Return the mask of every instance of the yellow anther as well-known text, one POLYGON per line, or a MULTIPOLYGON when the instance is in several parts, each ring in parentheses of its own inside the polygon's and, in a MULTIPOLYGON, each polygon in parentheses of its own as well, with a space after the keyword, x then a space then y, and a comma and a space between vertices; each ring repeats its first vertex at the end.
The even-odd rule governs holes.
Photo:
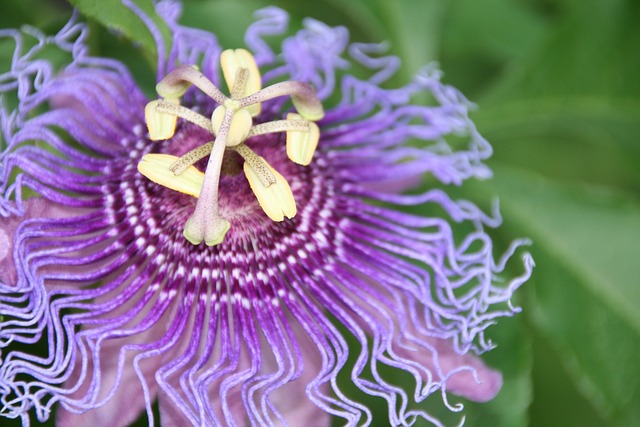
POLYGON ((283 221, 285 216, 292 219, 297 213, 296 203, 288 183, 283 176, 270 166, 264 159, 260 158, 275 177, 277 182, 265 186, 258 173, 250 166, 248 162, 244 162, 244 172, 255 195, 261 207, 270 219, 278 222, 283 221))
POLYGON ((194 166, 190 166, 179 175, 175 175, 169 168, 179 157, 165 154, 146 154, 138 164, 138 171, 150 180, 170 189, 184 193, 198 198, 204 181, 204 174, 198 170, 194 166))
MULTIPOLYGON (((310 164, 318 144, 320 133, 318 126, 312 122, 308 122, 309 127, 307 131, 295 130, 287 130, 286 135, 286 149, 289 159, 298 164, 306 166, 306 165, 310 164)), ((299 115, 294 113, 289 113, 287 116, 287 120, 300 120, 303 118, 299 115)))
MULTIPOLYGON (((262 88, 261 77, 259 69, 252 54, 248 51, 244 49, 230 49, 222 52, 220 59, 221 66, 226 83, 231 93, 233 93, 234 82, 238 69, 243 68, 247 69, 249 74, 247 78, 246 85, 244 90, 240 97, 243 97, 257 92, 262 88)), ((261 107, 259 103, 247 107, 252 117, 260 113, 261 107)))
MULTIPOLYGON (((151 140, 165 140, 171 138, 175 132, 177 120, 177 116, 175 115, 159 112, 156 108, 159 103, 158 99, 148 103, 145 108, 145 118, 151 140)), ((163 101, 174 104, 179 104, 179 100, 176 98, 168 98, 163 101)))
MULTIPOLYGON (((252 127, 252 119, 251 115, 247 109, 239 109, 234 113, 226 141, 226 146, 230 147, 238 145, 246 139, 252 127)), ((211 119, 213 127, 214 133, 218 135, 223 122, 226 110, 225 106, 218 106, 214 111, 211 119)))

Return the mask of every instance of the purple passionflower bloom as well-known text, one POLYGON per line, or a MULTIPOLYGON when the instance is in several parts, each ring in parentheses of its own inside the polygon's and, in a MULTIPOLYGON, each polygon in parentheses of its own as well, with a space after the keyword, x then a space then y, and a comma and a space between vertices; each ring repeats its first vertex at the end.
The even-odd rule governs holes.
POLYGON ((179 3, 160 2, 157 10, 172 30, 173 40, 168 58, 156 26, 133 5, 157 38, 160 102, 146 97, 122 62, 88 55, 85 26, 74 19, 53 38, 32 29, 0 32, 0 38, 16 42, 10 70, 0 76, 2 142, 0 156, 0 370, 1 415, 28 421, 30 412, 43 422, 55 411, 57 423, 64 426, 126 426, 146 411, 153 426, 153 405, 157 400, 162 425, 329 425, 333 416, 350 426, 372 423, 370 409, 342 391, 336 375, 346 368, 355 387, 386 402, 391 425, 409 424, 418 417, 440 423, 413 403, 440 392, 446 405, 446 391, 480 402, 494 398, 502 385, 502 377, 474 355, 490 348, 483 331, 498 318, 518 311, 509 302, 514 290, 529 277, 534 262, 525 253, 522 277, 507 279, 503 274, 506 262, 525 241, 516 241, 497 262, 485 228, 499 225, 499 215, 487 216, 470 202, 451 199, 441 187, 491 175, 483 162, 492 151, 468 117, 470 103, 455 89, 442 83, 435 67, 427 67, 403 88, 387 89, 384 83, 400 65, 396 58, 381 56, 382 46, 348 42, 348 32, 310 19, 274 53, 262 37, 279 37, 287 30, 287 14, 278 8, 261 9, 245 37, 247 50, 233 52, 220 68, 222 50, 212 34, 178 25, 179 3), (406 392, 378 374, 383 365, 409 373, 415 380, 415 390, 406 392), (59 71, 39 55, 47 45, 71 54, 72 62, 59 71), (27 351, 35 342, 46 342, 48 352, 41 356, 27 351), (348 74, 355 65, 371 70, 366 80, 348 74), (452 223, 468 223, 467 234, 454 236, 452 223), (185 175, 163 166, 167 161, 181 161, 185 175), (433 102, 423 106, 411 100, 426 94, 433 102))

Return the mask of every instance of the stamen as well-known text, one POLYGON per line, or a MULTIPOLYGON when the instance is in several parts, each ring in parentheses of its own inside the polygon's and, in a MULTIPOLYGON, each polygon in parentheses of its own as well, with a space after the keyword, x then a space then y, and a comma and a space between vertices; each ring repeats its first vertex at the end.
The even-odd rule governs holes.
POLYGON ((195 148, 182 156, 177 160, 169 166, 169 170, 176 175, 180 175, 189 167, 210 154, 213 146, 213 141, 211 141, 195 148))
POLYGON ((243 98, 239 100, 241 107, 247 107, 254 104, 259 103, 281 96, 291 96, 292 101, 298 113, 308 120, 315 121, 320 120, 324 115, 323 107, 314 90, 311 86, 305 83, 296 81, 288 81, 275 84, 243 98))
POLYGON ((179 117, 188 121, 212 133, 213 133, 211 122, 208 118, 189 109, 171 102, 171 100, 158 100, 155 109, 158 113, 167 113, 174 116, 175 118, 179 117))
MULTIPOLYGON (((287 130, 286 144, 287 156, 295 163, 306 166, 306 165, 310 164, 318 144, 320 135, 318 126, 312 122, 308 122, 308 129, 305 131, 291 130, 287 130)), ((288 120, 297 120, 302 119, 300 115, 294 113, 290 113, 286 116, 288 120)))

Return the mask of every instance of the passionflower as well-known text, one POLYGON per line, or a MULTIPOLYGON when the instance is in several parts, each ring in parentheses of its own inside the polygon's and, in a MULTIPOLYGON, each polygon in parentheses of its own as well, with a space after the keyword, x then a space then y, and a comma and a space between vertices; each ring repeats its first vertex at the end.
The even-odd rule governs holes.
MULTIPOLYGON (((59 425, 125 426, 146 412, 152 426, 156 401, 163 426, 304 425, 327 426, 335 416, 348 425, 405 425, 420 417, 439 424, 416 403, 438 392, 453 411, 462 408, 448 403, 445 391, 479 401, 492 399, 500 389, 502 377, 474 355, 490 348, 483 331, 498 318, 519 311, 509 303, 514 290, 529 277, 533 263, 526 253, 521 277, 505 278, 504 266, 525 240, 516 241, 496 262, 486 228, 499 225, 499 215, 486 215, 469 201, 450 199, 443 187, 491 175, 483 162, 492 152, 467 115, 471 105, 457 90, 442 83, 435 67, 427 67, 405 86, 391 89, 385 83, 400 65, 396 58, 382 56, 382 45, 349 44, 347 30, 309 20, 275 52, 262 37, 279 37, 287 31, 287 14, 278 8, 261 9, 245 36, 246 48, 221 49, 212 34, 178 25, 179 3, 160 2, 156 8, 174 34, 168 58, 160 35, 156 94, 147 98, 122 62, 90 56, 85 41, 88 29, 74 17, 56 36, 48 37, 33 29, 0 32, 1 39, 16 43, 10 70, 0 76, 2 143, 0 158, 0 387, 2 415, 27 421, 31 413, 42 422, 54 414, 59 425), (389 420, 372 420, 370 410, 343 389, 337 375, 344 370, 361 393, 377 396, 388 408, 389 420), (384 366, 412 375, 416 388, 408 393, 379 372, 384 366), (71 55, 71 63, 59 70, 41 56, 42 49, 55 47, 71 55), (369 70, 370 78, 359 79, 349 73, 356 66, 369 70), (36 342, 46 346, 45 355, 31 350, 36 342), (432 102, 424 106, 413 101, 426 95, 432 102)), ((132 6, 155 34, 160 33, 149 18, 132 6)))

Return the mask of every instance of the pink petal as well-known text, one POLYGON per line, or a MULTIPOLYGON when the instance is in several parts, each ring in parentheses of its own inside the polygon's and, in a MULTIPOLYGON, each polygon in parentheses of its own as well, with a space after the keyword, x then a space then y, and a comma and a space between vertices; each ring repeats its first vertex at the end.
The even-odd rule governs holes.
MULTIPOLYGON (((162 392, 158 394, 158 401, 161 425, 163 427, 184 427, 192 425, 188 418, 184 415, 167 395, 168 394, 162 392)), ((241 425, 237 426, 241 427, 241 425)))
MULTIPOLYGON (((290 325, 296 337, 301 354, 303 369, 300 377, 271 393, 271 400, 282 415, 289 426, 307 426, 322 427, 331 425, 331 416, 311 401, 306 392, 306 387, 316 378, 322 367, 322 359, 315 345, 305 331, 300 327, 298 323, 292 320, 290 325)), ((322 392, 327 394, 328 385, 324 384, 322 392)))
MULTIPOLYGON (((141 414, 145 407, 144 392, 132 365, 133 354, 129 354, 125 359, 125 365, 122 375, 122 381, 113 397, 104 405, 90 410, 82 414, 77 414, 69 411, 60 406, 57 415, 56 425, 64 427, 107 426, 116 427, 127 426, 136 420, 141 414)), ((100 368, 102 377, 103 391, 111 389, 116 377, 118 354, 121 345, 108 343, 103 352, 100 368)), ((153 379, 153 372, 157 367, 152 363, 142 363, 143 376, 153 379)), ((151 389, 152 398, 156 391, 153 380, 149 385, 151 389)), ((78 394, 82 395, 86 388, 86 384, 78 394)), ((70 382, 74 383, 76 378, 72 378, 70 382)), ((90 365, 89 372, 93 370, 90 365)), ((100 397, 104 397, 102 392, 100 397)), ((76 372, 80 370, 76 368, 76 372)))
MULTIPOLYGON (((422 373, 424 381, 430 380, 446 391, 474 401, 483 402, 488 401, 496 397, 502 386, 502 374, 495 370, 485 365, 483 361, 472 353, 460 354, 456 351, 452 340, 430 336, 424 326, 418 327, 410 316, 403 316, 402 322, 396 313, 388 313, 384 315, 381 311, 367 313, 382 325, 394 322, 392 345, 392 349, 398 357, 415 363, 429 371, 431 377, 427 379, 427 372, 422 373)), ((360 324, 366 332, 371 326, 363 320, 360 324)), ((385 290, 381 288, 381 293, 384 294, 385 290)))
POLYGON ((15 234, 20 224, 26 220, 38 218, 64 218, 82 214, 87 210, 58 205, 40 197, 35 197, 30 199, 23 201, 25 211, 23 216, 13 216, 8 218, 0 217, 0 281, 6 284, 15 284, 16 280, 16 269, 13 257, 13 247, 15 234))
MULTIPOLYGON (((64 400, 58 411, 56 425, 68 427, 101 426, 117 427, 130 425, 144 412, 147 403, 149 407, 158 394, 159 387, 154 376, 159 368, 167 362, 167 358, 174 357, 174 352, 170 351, 164 355, 146 357, 138 359, 139 376, 134 368, 134 359, 139 355, 139 351, 128 348, 122 357, 123 347, 138 344, 148 344, 160 341, 166 333, 166 320, 175 317, 175 307, 170 307, 161 319, 147 329, 126 337, 118 338, 109 337, 101 341, 99 357, 99 366, 95 367, 95 361, 92 351, 88 350, 86 375, 80 387, 68 400, 66 404, 73 407, 77 412, 85 406, 91 407, 86 412, 79 414, 66 409, 64 400), (100 370, 101 386, 97 398, 98 402, 103 400, 114 386, 119 372, 118 358, 123 358, 121 377, 111 398, 102 406, 94 407, 85 403, 89 386, 96 368, 100 370), (146 392, 141 383, 140 376, 145 380, 146 392)), ((95 342, 101 336, 140 325, 145 323, 149 314, 146 310, 142 310, 124 326, 94 334, 90 340, 95 342)), ((135 295, 130 300, 105 314, 108 319, 116 319, 131 312, 138 300, 135 295)), ((72 375, 65 383, 66 388, 75 387, 82 369, 81 360, 76 360, 72 375)), ((111 296, 107 295, 93 299, 95 303, 109 302, 111 296)), ((84 329, 84 333, 90 334, 91 329, 84 329)), ((157 419, 154 424, 159 424, 157 419)))
MULTIPOLYGON (((434 374, 434 380, 446 383, 446 391, 474 401, 483 402, 488 401, 496 397, 502 386, 502 377, 501 373, 486 366, 480 358, 470 353, 462 355, 456 353, 452 341, 438 338, 421 336, 420 339, 434 350, 430 351, 423 348, 412 350, 400 347, 395 347, 399 356, 416 362, 428 369, 434 374)), ((414 336, 420 336, 413 329, 414 336)))
MULTIPOLYGON (((153 401, 158 393, 158 387, 154 377, 155 373, 164 361, 159 357, 145 358, 138 362, 141 375, 146 381, 147 389, 146 395, 133 364, 138 352, 129 350, 124 357, 124 361, 120 381, 111 399, 101 406, 92 408, 84 413, 78 414, 65 409, 63 403, 57 413, 56 425, 67 427, 101 426, 120 427, 128 426, 140 416, 145 409, 145 403, 153 401)), ((163 328, 157 325, 142 333, 138 333, 134 337, 115 339, 107 339, 102 342, 100 354, 100 365, 101 387, 98 397, 98 401, 102 400, 112 388, 116 380, 118 372, 118 360, 121 349, 128 344, 154 342, 163 332, 163 328)), ((86 395, 94 370, 94 358, 89 354, 88 359, 87 376, 80 388, 71 398, 82 399, 86 395)), ((81 365, 79 360, 74 368, 72 377, 64 384, 69 388, 75 386, 81 371, 81 365)))
POLYGON ((502 374, 498 371, 494 370, 489 367, 478 357, 470 353, 463 355, 457 354, 453 348, 451 342, 444 340, 437 340, 433 345, 438 349, 440 365, 445 375, 450 375, 446 381, 446 390, 453 393, 474 401, 481 402, 485 402, 491 400, 496 397, 502 386, 502 374), (451 375, 452 371, 462 366, 466 366, 475 370, 475 377, 473 372, 469 370, 463 370, 451 375))
MULTIPOLYGON (((322 360, 317 350, 316 346, 298 324, 294 320, 289 319, 291 328, 296 338, 300 351, 298 362, 302 363, 303 369, 299 377, 271 392, 268 397, 270 401, 289 427, 303 426, 326 427, 331 426, 331 416, 312 402, 307 395, 306 388, 316 377, 322 367, 322 360)), ((158 398, 161 417, 161 426, 166 427, 181 427, 193 424, 164 392, 160 392, 158 398)), ((249 425, 248 409, 242 399, 241 384, 226 393, 227 408, 231 414, 237 427, 244 427, 249 425)), ((222 404, 220 388, 220 382, 215 382, 209 389, 208 397, 217 418, 222 425, 226 425, 222 404)), ((273 357, 267 355, 272 351, 267 341, 263 336, 261 341, 262 351, 262 370, 256 376, 277 372, 278 366, 273 357)), ((241 372, 250 368, 251 362, 244 342, 241 353, 239 363, 233 373, 241 372)), ((179 375, 172 375, 167 382, 175 390, 180 390, 179 375)), ((260 408, 260 393, 256 393, 256 407, 260 408)), ((273 425, 278 426, 282 425, 277 418, 272 417, 273 425)), ((215 352, 218 356, 220 351, 218 347, 215 352)), ((216 355, 212 360, 218 360, 216 355)), ((296 351, 290 348, 291 353, 296 351)))

